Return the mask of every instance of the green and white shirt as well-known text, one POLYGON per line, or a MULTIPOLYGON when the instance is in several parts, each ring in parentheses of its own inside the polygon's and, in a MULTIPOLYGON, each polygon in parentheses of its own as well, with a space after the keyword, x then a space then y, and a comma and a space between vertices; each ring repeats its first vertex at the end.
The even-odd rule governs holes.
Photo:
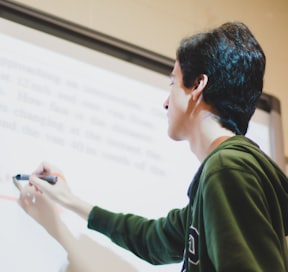
POLYGON ((220 144, 205 160, 199 168, 191 184, 188 192, 189 200, 187 206, 182 209, 171 210, 166 217, 152 220, 135 215, 114 213, 95 206, 90 213, 88 221, 88 228, 96 230, 110 237, 112 241, 129 250, 141 258, 153 264, 165 264, 183 261, 183 272, 242 272, 246 271, 261 272, 288 272, 288 252, 285 237, 288 233, 288 179, 275 163, 270 159, 251 141, 243 136, 235 136, 220 144))

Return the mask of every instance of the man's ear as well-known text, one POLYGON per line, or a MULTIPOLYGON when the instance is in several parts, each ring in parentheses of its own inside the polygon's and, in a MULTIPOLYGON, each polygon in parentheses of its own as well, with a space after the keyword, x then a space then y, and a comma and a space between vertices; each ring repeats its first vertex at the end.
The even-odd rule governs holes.
POLYGON ((192 93, 192 97, 193 101, 196 101, 202 93, 206 86, 208 82, 208 76, 205 74, 201 74, 196 78, 194 86, 195 86, 193 91, 192 93))

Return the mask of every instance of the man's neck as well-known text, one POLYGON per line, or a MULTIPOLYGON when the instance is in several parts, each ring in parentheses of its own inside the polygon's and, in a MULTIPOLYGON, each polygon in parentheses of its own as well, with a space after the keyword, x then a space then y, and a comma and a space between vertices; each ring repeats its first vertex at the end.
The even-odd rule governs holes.
POLYGON ((201 162, 220 144, 229 138, 236 135, 233 132, 223 127, 220 123, 216 115, 208 111, 204 111, 199 114, 194 127, 193 131, 193 135, 189 141, 191 150, 197 157, 201 162))

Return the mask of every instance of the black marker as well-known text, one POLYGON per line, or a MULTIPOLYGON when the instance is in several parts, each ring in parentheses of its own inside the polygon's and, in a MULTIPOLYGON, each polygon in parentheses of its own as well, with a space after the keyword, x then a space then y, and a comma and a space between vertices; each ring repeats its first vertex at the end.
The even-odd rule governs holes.
MULTIPOLYGON (((59 177, 55 176, 49 176, 41 175, 37 175, 37 177, 46 181, 51 184, 55 184, 57 182, 57 178, 59 177)), ((17 180, 29 180, 30 176, 31 175, 21 174, 17 174, 17 175, 13 177, 17 180)))

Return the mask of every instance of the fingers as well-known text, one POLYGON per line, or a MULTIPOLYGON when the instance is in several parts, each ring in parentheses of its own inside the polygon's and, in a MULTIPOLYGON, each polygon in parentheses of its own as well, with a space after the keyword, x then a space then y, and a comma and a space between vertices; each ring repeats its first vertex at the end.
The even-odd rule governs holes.
POLYGON ((31 188, 31 186, 24 185, 24 186, 17 180, 13 176, 13 182, 16 188, 19 190, 20 194, 18 202, 22 208, 26 211, 27 211, 27 208, 32 205, 35 204, 36 200, 36 194, 37 194, 33 188, 31 188))
POLYGON ((35 175, 31 175, 29 179, 29 183, 33 185, 36 191, 42 192, 41 193, 50 189, 51 184, 50 184, 46 181, 45 181, 42 179, 41 179, 35 175))
POLYGON ((42 162, 35 170, 34 172, 33 170, 33 174, 37 175, 38 174, 44 174, 49 173, 49 167, 45 165, 47 165, 47 164, 46 162, 42 162))
POLYGON ((64 177, 59 169, 46 162, 42 162, 29 178, 29 185, 25 184, 25 186, 13 177, 13 182, 16 187, 20 192, 20 196, 19 201, 22 202, 24 201, 27 205, 35 202, 37 198, 42 199, 43 193, 47 196, 54 201, 58 202, 60 204, 63 202, 62 199, 69 195, 70 191, 67 185, 64 177), (38 177, 42 175, 47 176, 57 176, 58 179, 56 183, 51 184, 45 180, 38 177), (34 194, 35 198, 31 198, 31 194, 34 194), (27 196, 26 193, 28 189, 30 190, 27 196))
POLYGON ((54 166, 51 164, 45 161, 41 163, 36 169, 36 170, 32 173, 37 175, 41 174, 45 175, 49 175, 54 172, 56 173, 58 172, 60 173, 59 169, 54 166))
POLYGON ((32 192, 28 192, 30 191, 26 192, 23 196, 22 200, 25 204, 27 206, 32 205, 36 203, 36 195, 32 192))
MULTIPOLYGON (((41 207, 48 201, 46 197, 44 196, 42 192, 48 188, 54 186, 50 185, 47 181, 42 180, 38 178, 34 175, 32 175, 29 180, 29 184, 23 182, 18 180, 14 177, 12 179, 15 186, 19 191, 20 192, 19 196, 18 203, 23 209, 26 213, 31 214, 41 207)), ((49 196, 49 192, 48 190, 48 194, 49 196)))

